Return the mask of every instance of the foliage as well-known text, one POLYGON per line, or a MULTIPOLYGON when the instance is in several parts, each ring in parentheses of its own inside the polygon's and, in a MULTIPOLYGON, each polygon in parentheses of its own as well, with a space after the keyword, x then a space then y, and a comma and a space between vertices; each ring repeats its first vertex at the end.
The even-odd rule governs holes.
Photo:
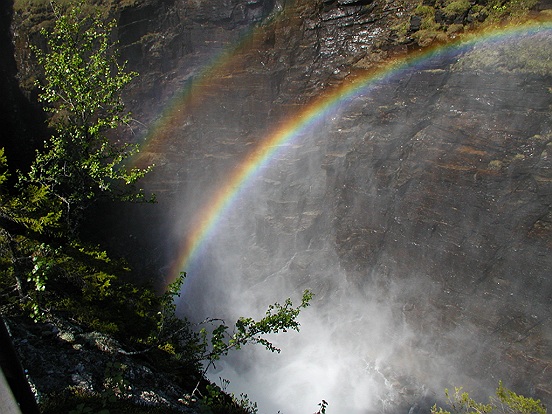
MULTIPOLYGON (((415 40, 419 46, 426 47, 436 42, 445 43, 462 33, 503 24, 518 24, 532 18, 529 14, 538 0, 491 0, 483 2, 472 2, 465 0, 441 0, 434 2, 422 2, 413 9, 413 14, 421 19, 419 30, 410 34, 411 39, 415 40)), ((393 27, 401 41, 405 41, 405 28, 402 24, 393 27)), ((546 66, 542 62, 539 66, 546 66)))
MULTIPOLYGON (((149 344, 172 354, 175 361, 199 369, 202 362, 204 364, 203 375, 222 357, 226 355, 233 349, 238 350, 248 343, 255 343, 263 345, 267 350, 280 353, 280 349, 267 339, 266 335, 292 330, 299 331, 300 325, 297 319, 301 310, 309 306, 313 294, 307 290, 303 292, 301 304, 295 307, 289 298, 282 304, 276 303, 269 305, 264 317, 258 320, 248 317, 241 317, 235 323, 232 329, 219 319, 207 319, 200 323, 201 327, 197 333, 192 331, 189 321, 175 317, 176 306, 173 300, 179 296, 186 274, 182 274, 172 283, 168 287, 161 299, 161 309, 158 313, 157 328, 148 339, 149 344)), ((207 390, 207 397, 203 395, 204 403, 213 402, 222 403, 211 394, 217 390, 211 386, 207 390)), ((242 400, 232 397, 233 403, 240 402, 252 406, 248 401, 246 396, 242 396, 242 400)), ((198 382, 193 393, 200 393, 198 388, 200 383, 198 382)))
POLYGON ((242 393, 238 398, 232 393, 227 393, 227 388, 229 384, 228 380, 219 377, 222 383, 221 387, 215 384, 209 384, 206 386, 206 390, 201 400, 201 404, 206 408, 206 411, 216 414, 254 414, 258 413, 257 404, 249 399, 247 395, 242 393))
POLYGON ((45 143, 43 151, 38 151, 29 173, 21 177, 24 183, 46 187, 48 191, 64 203, 64 220, 70 233, 75 232, 84 209, 99 198, 107 197, 118 200, 145 201, 144 190, 136 191, 133 185, 151 169, 129 168, 125 164, 139 149, 136 144, 116 142, 108 137, 108 131, 130 124, 131 116, 125 111, 121 96, 122 90, 137 74, 125 71, 125 64, 118 63, 115 44, 110 37, 116 22, 105 23, 99 14, 82 16, 81 6, 77 5, 64 15, 55 5, 56 21, 52 32, 41 31, 47 42, 47 51, 33 47, 39 64, 44 70, 44 84, 36 83, 40 91, 39 99, 45 103, 45 109, 53 113, 49 123, 56 133, 45 143))
POLYGON ((53 232, 58 227, 58 223, 61 216, 60 205, 58 201, 51 198, 47 188, 39 185, 30 185, 21 189, 19 194, 14 195, 10 190, 8 182, 9 174, 7 159, 4 153, 4 148, 0 148, 0 218, 19 224, 27 228, 33 232, 40 233, 48 230, 53 232))
POLYGON ((503 386, 501 381, 496 391, 496 396, 490 398, 487 404, 478 402, 471 398, 467 392, 463 392, 461 387, 455 389, 454 393, 450 394, 448 389, 444 390, 451 412, 444 409, 435 405, 432 407, 431 414, 451 414, 474 413, 482 414, 489 413, 512 414, 546 414, 547 410, 541 402, 537 400, 519 395, 503 386))
POLYGON ((420 16, 424 18, 429 18, 434 19, 435 17, 435 8, 431 6, 424 4, 419 4, 414 11, 416 15, 420 16))
POLYGON ((508 0, 510 1, 493 0, 488 3, 486 9, 488 13, 490 21, 498 21, 510 18, 519 18, 525 16, 537 2, 537 0, 508 0))
POLYGON ((447 4, 443 9, 444 14, 449 17, 457 16, 467 12, 471 8, 471 3, 467 0, 455 0, 457 1, 452 1, 447 4))
POLYGON ((321 408, 314 414, 326 414, 326 409, 328 405, 328 403, 324 400, 323 400, 317 405, 321 408))
POLYGON ((502 43, 490 42, 487 44, 480 44, 478 47, 462 56, 454 66, 461 70, 491 70, 495 73, 502 74, 517 73, 544 76, 548 76, 552 75, 552 62, 549 58, 550 52, 545 29, 542 32, 536 31, 531 35, 517 38, 515 42, 506 42, 502 43))
MULTIPOLYGON (((17 315, 22 312, 37 321, 62 313, 85 328, 113 334, 130 347, 143 347, 151 333, 161 324, 159 311, 165 308, 163 300, 150 289, 122 282, 129 270, 123 261, 112 261, 101 248, 84 243, 77 238, 80 214, 89 203, 104 195, 121 200, 142 200, 143 193, 133 193, 132 184, 148 170, 126 169, 123 162, 137 150, 136 146, 113 143, 107 139, 107 132, 129 121, 129 114, 124 113, 119 91, 135 76, 124 72, 124 65, 117 64, 114 44, 108 39, 114 23, 104 24, 98 14, 94 17, 80 17, 80 8, 76 7, 67 15, 58 14, 53 32, 45 34, 49 51, 35 50, 39 63, 44 66, 46 83, 41 88, 41 99, 53 113, 49 122, 55 133, 38 154, 27 175, 19 174, 17 183, 9 182, 10 174, 2 148, 0 156, 0 313, 17 315)), ((105 375, 108 380, 106 391, 101 396, 101 405, 91 405, 101 411, 115 398, 113 392, 123 386, 122 375, 105 375)), ((82 402, 71 406, 78 411, 90 413, 90 406, 82 402)))
POLYGON ((129 272, 124 262, 112 260, 100 249, 75 242, 65 245, 48 244, 32 238, 19 235, 13 236, 6 233, 0 241, 0 248, 4 249, 0 261, 0 294, 6 308, 21 309, 37 321, 54 312, 72 313, 74 320, 90 328, 132 337, 145 337, 157 324, 156 311, 160 308, 159 299, 150 288, 131 285, 121 280, 129 272))
MULTIPOLYGON (((232 329, 219 319, 207 319, 201 323, 206 326, 200 328, 196 350, 196 357, 200 362, 204 362, 203 376, 222 356, 226 355, 233 349, 238 350, 248 343, 255 343, 263 345, 267 350, 280 353, 280 349, 267 339, 265 335, 293 330, 298 331, 300 326, 297 318, 301 310, 309 306, 313 294, 306 289, 302 296, 301 304, 295 307, 289 298, 282 304, 277 303, 269 305, 264 317, 258 320, 242 317, 237 320, 232 329)), ((230 401, 219 396, 219 390, 211 385, 207 386, 204 395, 199 391, 199 381, 191 395, 199 394, 202 398, 203 403, 216 413, 229 413, 227 404, 238 406, 239 410, 230 412, 245 413, 257 413, 256 403, 252 403, 244 394, 238 400, 234 395, 230 395, 230 401)))
POLYGON ((85 16, 81 11, 82 1, 64 15, 56 4, 52 4, 56 19, 52 33, 41 30, 46 39, 47 51, 34 48, 38 63, 44 68, 44 83, 39 85, 40 99, 53 114, 49 120, 54 133, 38 153, 27 174, 19 173, 15 185, 7 180, 10 176, 3 150, 0 154, 0 293, 5 309, 19 306, 37 321, 52 310, 74 311, 81 323, 115 332, 118 323, 113 316, 106 318, 102 309, 106 301, 123 304, 122 292, 131 293, 128 286, 115 281, 127 271, 124 264, 111 262, 104 251, 78 240, 79 222, 85 209, 102 196, 119 200, 144 201, 143 191, 136 191, 133 184, 151 169, 128 168, 125 164, 138 149, 136 145, 117 142, 107 134, 130 121, 130 114, 125 112, 120 92, 137 74, 125 71, 125 66, 117 61, 116 44, 110 40, 114 22, 104 23, 99 13, 85 16))
POLYGON ((537 400, 519 395, 508 389, 503 386, 502 382, 499 382, 499 386, 496 392, 502 410, 507 410, 506 412, 520 413, 525 414, 545 414, 547 410, 541 402, 537 400))
MULTIPOLYGON (((203 375, 215 362, 232 349, 239 349, 248 342, 259 343, 272 351, 280 351, 262 335, 270 333, 282 332, 290 329, 299 330, 297 318, 300 310, 308 306, 313 294, 305 290, 300 306, 294 307, 289 299, 281 305, 277 303, 269 306, 264 317, 257 321, 251 318, 240 318, 236 323, 232 332, 223 323, 216 326, 210 334, 203 327, 198 333, 193 331, 193 327, 187 320, 176 317, 174 300, 179 294, 186 274, 182 273, 176 281, 171 283, 163 295, 157 296, 150 290, 121 283, 118 278, 113 278, 109 289, 91 289, 87 295, 74 291, 65 297, 65 301, 55 301, 49 297, 43 302, 56 304, 58 311, 63 307, 84 326, 113 334, 128 346, 138 350, 127 355, 148 353, 148 358, 157 368, 196 377, 197 384, 193 394, 199 395, 201 404, 213 413, 253 414, 257 412, 256 403, 251 401, 246 394, 235 395, 226 393, 227 381, 223 380, 223 388, 211 383, 200 388, 203 375), (201 362, 205 364, 200 374, 201 362)), ((106 370, 105 390, 97 397, 89 396, 73 405, 74 412, 91 413, 104 412, 117 406, 118 398, 125 393, 128 383, 124 376, 124 366, 113 365, 106 370)), ((208 320, 203 324, 211 324, 217 320, 208 320)))
POLYGON ((200 330, 203 352, 201 359, 208 362, 207 368, 223 356, 227 355, 230 350, 234 349, 238 350, 249 342, 261 344, 268 350, 279 353, 280 349, 273 345, 264 335, 292 330, 299 331, 300 325, 297 318, 301 310, 309 306, 313 295, 310 291, 304 290, 300 306, 294 307, 290 298, 286 299, 283 305, 277 303, 269 305, 264 317, 257 321, 252 318, 240 317, 236 322, 231 332, 224 322, 216 319, 209 319, 203 322, 213 327, 210 333, 205 327, 200 330))
POLYGON ((15 192, 10 189, 8 183, 9 172, 4 150, 0 148, 0 294, 4 307, 10 308, 19 302, 26 306, 32 316, 38 319, 42 313, 39 308, 40 300, 42 294, 52 266, 50 246, 42 240, 41 235, 48 233, 52 236, 56 234, 60 217, 59 203, 50 197, 47 189, 42 186, 30 185, 19 192, 15 192))
POLYGON ((113 404, 117 403, 118 397, 127 395, 129 388, 129 381, 124 378, 125 365, 117 362, 108 362, 105 369, 105 381, 104 388, 99 397, 101 408, 97 404, 88 404, 84 402, 79 403, 76 407, 69 412, 69 414, 111 414, 109 409, 113 404))

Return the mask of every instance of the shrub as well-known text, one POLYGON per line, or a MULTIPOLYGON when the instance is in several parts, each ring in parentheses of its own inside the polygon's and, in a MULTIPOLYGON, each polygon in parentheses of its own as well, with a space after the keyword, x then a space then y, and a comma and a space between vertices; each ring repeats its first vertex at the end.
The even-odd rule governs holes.
POLYGON ((457 0, 449 3, 442 9, 443 12, 448 18, 462 15, 470 9, 471 5, 469 0, 457 0))
POLYGON ((434 405, 431 410, 431 414, 455 414, 472 413, 523 414, 546 414, 546 409, 540 400, 529 398, 519 395, 503 386, 500 381, 494 397, 490 397, 489 403, 481 403, 472 399, 467 392, 462 392, 462 388, 456 388, 453 394, 449 393, 448 389, 444 391, 451 411, 448 411, 434 405))

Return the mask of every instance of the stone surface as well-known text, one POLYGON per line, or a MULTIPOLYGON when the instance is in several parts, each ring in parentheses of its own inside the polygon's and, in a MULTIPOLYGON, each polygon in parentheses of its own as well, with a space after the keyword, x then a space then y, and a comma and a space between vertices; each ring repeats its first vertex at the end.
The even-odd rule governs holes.
POLYGON ((118 375, 122 375, 128 386, 120 397, 137 405, 144 406, 166 407, 170 412, 195 413, 200 409, 190 407, 186 402, 186 392, 177 385, 167 376, 148 364, 147 359, 123 354, 124 350, 114 338, 98 332, 86 332, 80 327, 66 320, 60 318, 48 323, 27 324, 24 320, 8 320, 10 332, 14 339, 14 344, 22 358, 31 386, 39 401, 43 401, 45 395, 58 393, 69 388, 76 394, 85 395, 99 394, 106 388, 105 384, 118 375), (109 366, 114 363, 121 364, 121 368, 109 366))

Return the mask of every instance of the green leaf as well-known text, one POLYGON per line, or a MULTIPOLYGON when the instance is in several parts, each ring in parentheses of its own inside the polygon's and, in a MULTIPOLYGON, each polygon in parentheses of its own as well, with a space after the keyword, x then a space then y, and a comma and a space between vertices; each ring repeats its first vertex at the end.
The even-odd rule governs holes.
POLYGON ((55 133, 38 153, 29 173, 21 178, 22 183, 46 189, 52 197, 63 203, 62 221, 72 235, 76 233, 83 211, 92 203, 101 198, 129 201, 147 201, 142 190, 137 192, 133 185, 153 168, 128 168, 127 163, 140 148, 135 144, 120 144, 107 138, 106 132, 128 124, 131 120, 131 114, 125 111, 120 93, 138 74, 125 70, 125 64, 118 61, 117 42, 112 41, 111 33, 115 27, 115 21, 106 22, 97 14, 83 13, 79 4, 65 15, 53 4, 57 18, 52 31, 40 30, 46 41, 46 50, 32 47, 38 61, 44 70, 44 79, 38 86, 40 91, 39 98, 53 114, 49 122, 55 133))

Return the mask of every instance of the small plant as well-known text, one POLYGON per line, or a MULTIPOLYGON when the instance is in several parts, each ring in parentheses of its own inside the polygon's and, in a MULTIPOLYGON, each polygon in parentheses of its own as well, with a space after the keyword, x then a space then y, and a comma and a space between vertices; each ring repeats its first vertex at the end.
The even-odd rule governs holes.
POLYGON ((83 402, 78 404, 73 410, 69 411, 69 414, 110 414, 110 407, 117 402, 118 398, 124 398, 130 390, 128 381, 124 377, 124 372, 127 368, 125 365, 118 362, 107 362, 105 370, 105 377, 104 388, 101 393, 99 398, 101 406, 99 409, 93 405, 83 402))
POLYGON ((499 382, 499 386, 496 391, 496 395, 498 399, 496 403, 499 408, 503 412, 511 412, 525 414, 546 414, 547 411, 545 406, 541 402, 541 401, 519 395, 503 386, 502 382, 499 382))
POLYGON ((104 389, 102 393, 102 399, 106 407, 108 403, 112 403, 116 401, 118 396, 123 397, 127 396, 130 390, 130 382, 123 376, 127 367, 126 365, 119 362, 107 362, 105 370, 105 380, 104 389))
POLYGON ((236 322, 232 331, 221 319, 207 319, 202 324, 220 324, 209 331, 205 327, 200 330, 201 341, 204 352, 201 357, 207 363, 205 371, 223 356, 227 355, 230 350, 234 349, 238 350, 249 342, 261 344, 268 350, 279 353, 280 349, 275 346, 262 335, 283 332, 290 330, 299 331, 300 325, 297 318, 301 310, 309 306, 313 295, 309 290, 304 290, 301 304, 295 308, 290 298, 286 299, 283 305, 276 303, 269 306, 263 318, 257 321, 252 318, 241 317, 236 322))
POLYGON ((256 402, 250 400, 247 394, 242 393, 241 392, 239 397, 235 397, 232 393, 232 397, 239 407, 247 413, 254 414, 258 413, 258 409, 257 404, 256 402))
MULTIPOLYGON (((204 362, 202 377, 206 374, 211 367, 222 357, 226 355, 232 350, 238 350, 248 343, 255 343, 263 345, 268 350, 279 353, 280 349, 267 339, 265 335, 293 330, 298 331, 300 326, 297 318, 301 310, 309 306, 314 295, 308 290, 304 290, 301 302, 296 308, 289 297, 283 304, 276 303, 269 306, 264 317, 257 321, 252 318, 241 317, 237 320, 232 329, 219 319, 206 319, 202 324, 208 324, 211 329, 204 327, 199 331, 197 354, 198 360, 204 362)), ((206 396, 199 391, 200 380, 191 395, 198 395, 203 398, 204 402, 208 405, 217 401, 216 389, 211 386, 208 387, 206 396)), ((246 395, 242 395, 241 404, 247 407, 246 413, 256 413, 256 403, 251 403, 246 395)), ((236 403, 236 398, 232 395, 232 400, 236 403)))
POLYGON ((42 309, 42 295, 46 288, 46 283, 52 270, 55 266, 55 261, 54 256, 60 253, 44 243, 41 243, 36 249, 32 257, 32 267, 27 277, 27 282, 31 285, 31 289, 29 290, 26 305, 30 310, 30 316, 33 321, 38 322, 44 318, 44 312, 42 309))
POLYGON ((227 389, 230 383, 227 379, 219 378, 221 382, 221 386, 213 384, 209 384, 206 386, 206 390, 201 400, 202 405, 212 412, 223 414, 254 414, 258 413, 257 403, 250 400, 247 395, 242 393, 238 398, 232 393, 228 393, 227 389))
POLYGON ((313 414, 326 414, 326 409, 328 405, 328 403, 324 400, 323 400, 317 405, 320 407, 318 411, 315 413, 313 414))
POLYGON ((414 11, 416 15, 426 18, 425 17, 434 19, 435 15, 435 9, 432 7, 428 5, 418 5, 414 11))
POLYGON ((487 413, 508 414, 546 414, 547 410, 541 402, 537 400, 519 395, 503 386, 502 382, 499 382, 495 397, 490 397, 487 404, 478 402, 471 398, 467 392, 463 392, 461 387, 456 387, 453 394, 449 393, 449 389, 445 389, 445 395, 451 411, 448 411, 434 405, 431 410, 431 414, 461 414, 474 413, 483 414, 487 413))
POLYGON ((205 392, 201 400, 204 405, 213 409, 219 408, 220 407, 224 407, 226 404, 226 396, 223 392, 219 386, 215 385, 207 384, 205 390, 205 392))
POLYGON ((448 17, 452 17, 461 15, 467 12, 471 8, 471 3, 467 0, 458 0, 449 2, 444 8, 443 13, 448 17))

